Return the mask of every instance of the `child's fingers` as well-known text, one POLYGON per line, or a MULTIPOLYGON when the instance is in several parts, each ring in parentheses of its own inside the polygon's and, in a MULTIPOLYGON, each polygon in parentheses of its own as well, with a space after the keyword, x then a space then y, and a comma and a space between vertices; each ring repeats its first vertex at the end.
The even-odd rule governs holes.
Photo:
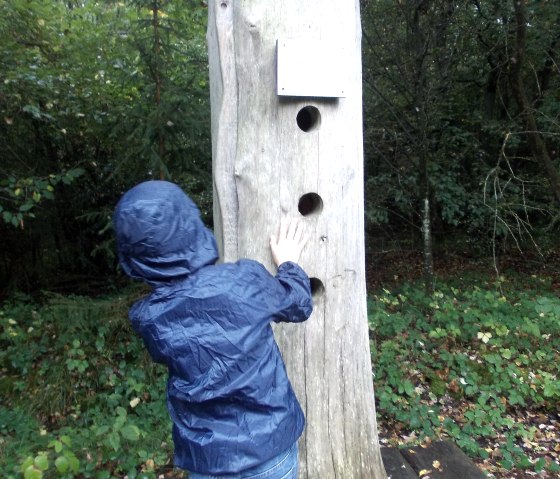
POLYGON ((294 241, 298 244, 300 243, 302 238, 304 234, 304 228, 303 226, 299 221, 296 226, 296 230, 294 234, 294 241))
POLYGON ((282 218, 280 224, 279 234, 275 239, 277 243, 284 240, 293 241, 299 244, 302 240, 304 236, 305 229, 299 220, 296 219, 282 218))
POLYGON ((310 239, 310 235, 309 234, 305 234, 304 236, 303 234, 298 242, 299 247, 302 249, 309 240, 310 239))
POLYGON ((287 237, 288 227, 288 219, 286 218, 282 218, 280 224, 280 230, 278 238, 283 239, 287 237))
POLYGON ((287 234, 287 239, 293 240, 297 237, 296 236, 298 229, 298 224, 297 220, 293 219, 289 222, 289 226, 287 234))

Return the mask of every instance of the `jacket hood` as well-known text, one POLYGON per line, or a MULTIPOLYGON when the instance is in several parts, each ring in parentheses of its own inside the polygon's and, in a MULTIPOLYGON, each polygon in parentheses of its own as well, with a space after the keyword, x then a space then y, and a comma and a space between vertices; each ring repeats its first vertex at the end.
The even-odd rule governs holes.
POLYGON ((212 232, 205 227, 200 218, 200 212, 191 199, 175 184, 165 181, 147 181, 136 186, 124 194, 116 207, 113 220, 116 234, 119 262, 125 273, 131 277, 143 280, 153 285, 186 276, 203 267, 215 263, 218 258, 218 252, 216 242, 212 232))

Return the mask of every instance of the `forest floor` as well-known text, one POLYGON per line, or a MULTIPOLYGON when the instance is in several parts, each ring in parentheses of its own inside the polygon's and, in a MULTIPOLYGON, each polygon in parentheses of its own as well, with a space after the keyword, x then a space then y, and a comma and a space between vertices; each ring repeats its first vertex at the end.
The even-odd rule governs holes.
MULTIPOLYGON (((494 259, 490 257, 481 258, 467 253, 463 254, 443 252, 434 255, 434 272, 436 279, 436 288, 438 279, 460 278, 471 273, 475 273, 481 276, 495 277, 504 273, 513 271, 518 274, 537 275, 552 277, 553 287, 560 293, 560 247, 542 256, 533 253, 522 253, 515 251, 494 259)), ((423 258, 421 252, 417 250, 412 251, 408 250, 397 249, 386 252, 369 252, 366 271, 368 291, 370 293, 381 288, 398 288, 403 282, 420 280, 423 276, 423 258)))
MULTIPOLYGON (((554 292, 560 294, 560 250, 550 252, 545 256, 516 253, 501 257, 496 261, 491 257, 485 259, 475 258, 469 255, 447 254, 436 255, 434 260, 435 286, 437 290, 438 281, 444 282, 451 278, 458 280, 464 277, 466 282, 473 275, 491 279, 510 272, 517 275, 543 276, 551 279, 551 285, 554 292)), ((421 280, 423 275, 423 260, 420 252, 399 250, 382 253, 370 253, 367 270, 368 294, 383 290, 398 291, 402 283, 421 280)), ((540 458, 560 464, 560 406, 552 413, 518 409, 515 413, 515 421, 537 431, 531 440, 522 441, 519 446, 534 463, 540 458)), ((490 456, 486 459, 478 458, 472 459, 490 478, 503 479, 521 479, 530 478, 551 479, 560 477, 560 472, 536 471, 529 468, 504 468, 501 464, 502 456, 498 445, 505 438, 498 432, 491 440, 479 441, 481 447, 487 450, 490 456)), ((378 428, 381 444, 402 447, 429 443, 432 439, 422 439, 413 431, 408 430, 396 421, 378 421, 378 428)), ((460 423, 466 411, 472 407, 467 400, 449 399, 441 408, 440 413, 460 423)), ((440 439, 450 439, 444 436, 440 439)))
MULTIPOLYGON (((537 414, 530 413, 523 415, 517 415, 516 422, 523 423, 528 428, 535 426, 540 432, 533 438, 523 443, 522 446, 525 453, 534 460, 541 457, 546 457, 550 460, 560 461, 560 414, 537 414)), ((498 434, 490 441, 480 442, 481 447, 489 451, 490 455, 487 459, 477 458, 472 459, 482 471, 488 474, 489 478, 504 479, 525 479, 529 478, 550 479, 556 479, 560 476, 559 472, 550 472, 545 470, 538 472, 518 468, 508 469, 501 466, 499 461, 503 458, 498 447, 506 438, 502 435, 498 434)), ((431 443, 431 439, 426 439, 419 441, 419 437, 415 433, 401 430, 399 424, 388 422, 378 421, 378 432, 382 446, 395 446, 402 447, 420 445, 427 446, 431 443)), ((459 422, 471 405, 466 401, 459 402, 450 400, 448 404, 440 411, 442 415, 452 418, 459 422)), ((446 436, 440 439, 450 440, 446 436)), ((424 479, 430 479, 428 474, 424 479)))
MULTIPOLYGON (((422 276, 422 255, 401 250, 368 255, 368 291, 371 303, 370 321, 378 320, 379 347, 373 348, 376 378, 388 381, 376 387, 381 445, 409 447, 440 439, 470 442, 470 452, 478 466, 494 479, 529 478, 551 479, 560 477, 560 431, 559 402, 560 324, 548 309, 537 334, 515 335, 516 317, 522 326, 525 314, 540 322, 535 308, 536 298, 546 295, 547 305, 560 312, 560 250, 544 258, 511 254, 500 259, 497 274, 492 258, 481 260, 474 256, 438 253, 435 257, 436 287, 442 292, 432 307, 433 296, 424 294, 420 280, 422 276), (526 407, 510 398, 517 385, 496 365, 478 390, 493 394, 495 401, 478 404, 479 392, 467 393, 456 381, 464 376, 451 362, 467 353, 476 357, 471 361, 485 368, 497 349, 512 355, 514 346, 504 340, 518 340, 516 354, 529 343, 544 351, 539 365, 549 376, 550 393, 538 403, 533 400, 542 392, 543 378, 536 378, 525 397, 526 407), (518 279, 504 284, 515 291, 511 299, 495 293, 496 275, 518 279), (487 345, 476 338, 481 333, 480 318, 491 319, 495 336, 487 345), (453 314, 460 331, 454 338, 447 338, 453 314), (508 322, 512 334, 499 338, 498 329, 508 322), (514 298, 522 297, 528 313, 520 313, 514 298), (465 318, 471 303, 480 315, 471 314, 470 324, 465 318), (428 427, 411 425, 422 415, 428 427), (463 426, 475 428, 474 441, 463 426), (445 364, 441 352, 446 351, 449 362, 445 364), (498 388, 495 377, 506 381, 498 388), (385 345, 385 358, 378 354, 385 345), (380 408, 384 394, 386 409, 380 408), (409 387, 399 391, 405 380, 409 387), (438 355, 439 367, 433 366, 438 355), (468 333, 472 340, 463 341, 468 333), (517 465, 521 457, 525 465, 517 465)), ((170 447, 168 414, 165 403, 166 370, 151 365, 141 342, 131 333, 126 311, 142 292, 136 287, 99 297, 48 293, 39 304, 22 294, 0 307, 0 472, 0 477, 17 478, 28 456, 42 464, 48 457, 49 477, 57 476, 54 462, 62 456, 79 461, 79 477, 125 477, 129 471, 148 471, 147 475, 127 475, 155 479, 185 478, 185 474, 169 466, 170 447)), ((533 362, 518 369, 528 375, 535 367, 533 362)), ((509 369, 513 362, 501 360, 500 364, 509 369)))

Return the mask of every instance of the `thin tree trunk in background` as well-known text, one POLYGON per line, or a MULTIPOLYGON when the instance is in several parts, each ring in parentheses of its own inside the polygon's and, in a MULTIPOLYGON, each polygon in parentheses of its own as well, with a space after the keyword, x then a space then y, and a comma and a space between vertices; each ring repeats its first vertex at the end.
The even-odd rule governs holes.
POLYGON ((165 178, 165 172, 162 166, 165 150, 165 139, 161 129, 161 118, 158 118, 161 114, 160 110, 161 100, 162 83, 160 67, 161 45, 160 36, 159 7, 156 1, 152 3, 152 21, 154 36, 154 62, 153 73, 155 85, 155 101, 157 114, 158 116, 157 129, 158 151, 160 167, 159 175, 162 180, 165 178))
POLYGON ((431 213, 431 204, 429 195, 426 195, 423 202, 422 232, 423 236, 424 258, 424 274, 425 288, 427 293, 432 293, 434 289, 434 280, 433 257, 432 242, 431 219, 430 221, 431 213))
POLYGON ((420 152, 420 158, 419 165, 420 169, 419 176, 419 180, 421 196, 420 198, 421 204, 421 225, 423 252, 423 271, 425 291, 429 294, 433 293, 434 288, 434 275, 433 254, 431 198, 431 190, 429 182, 428 162, 426 152, 420 152))
POLYGON ((526 22, 525 0, 513 0, 516 24, 516 38, 514 55, 510 63, 510 83, 512 88, 512 92, 517 104, 526 127, 529 144, 532 154, 545 170, 549 180, 551 190, 557 202, 560 203, 560 174, 549 156, 545 141, 539 131, 534 113, 534 109, 528 99, 526 94, 522 76, 522 68, 526 43, 526 35, 527 33, 526 22))
MULTIPOLYGON (((427 7, 428 2, 421 0, 416 2, 411 24, 411 35, 412 47, 416 57, 416 80, 413 91, 417 106, 417 128, 419 140, 418 149, 419 182, 422 242, 423 246, 423 272, 425 288, 428 293, 433 292, 434 284, 433 249, 431 207, 431 193, 428 164, 429 154, 428 128, 425 77, 425 39, 420 24, 420 17, 427 7)), ((441 66, 446 69, 446 64, 441 66)))

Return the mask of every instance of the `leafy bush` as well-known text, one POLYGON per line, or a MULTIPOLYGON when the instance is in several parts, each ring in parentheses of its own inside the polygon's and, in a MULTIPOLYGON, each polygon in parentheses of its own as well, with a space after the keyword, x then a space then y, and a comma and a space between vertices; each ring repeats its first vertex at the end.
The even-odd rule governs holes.
POLYGON ((154 478, 163 470, 182 478, 182 474, 170 466, 172 452, 169 421, 165 401, 166 370, 152 364, 139 340, 128 325, 127 308, 143 292, 137 288, 126 291, 120 296, 99 299, 48 295, 43 306, 34 303, 23 295, 0 307, 0 368, 2 372, 0 387, 5 403, 0 409, 0 470, 6 472, 2 477, 31 479, 80 477, 104 479, 127 476, 131 478, 154 478))
POLYGON ((552 470, 560 470, 557 462, 531 458, 518 444, 535 439, 537 428, 522 419, 531 414, 540 414, 546 417, 554 412, 560 399, 560 299, 550 290, 548 281, 534 277, 526 284, 520 285, 504 282, 497 288, 490 284, 480 282, 469 287, 443 286, 431 296, 427 296, 420 285, 406 284, 398 292, 382 291, 372 297, 369 303, 370 325, 378 407, 382 423, 389 423, 393 429, 413 432, 418 437, 450 436, 464 451, 486 459, 490 453, 501 458, 501 467, 531 467, 538 471, 546 466, 552 470), (499 442, 498 451, 491 446, 499 442))

